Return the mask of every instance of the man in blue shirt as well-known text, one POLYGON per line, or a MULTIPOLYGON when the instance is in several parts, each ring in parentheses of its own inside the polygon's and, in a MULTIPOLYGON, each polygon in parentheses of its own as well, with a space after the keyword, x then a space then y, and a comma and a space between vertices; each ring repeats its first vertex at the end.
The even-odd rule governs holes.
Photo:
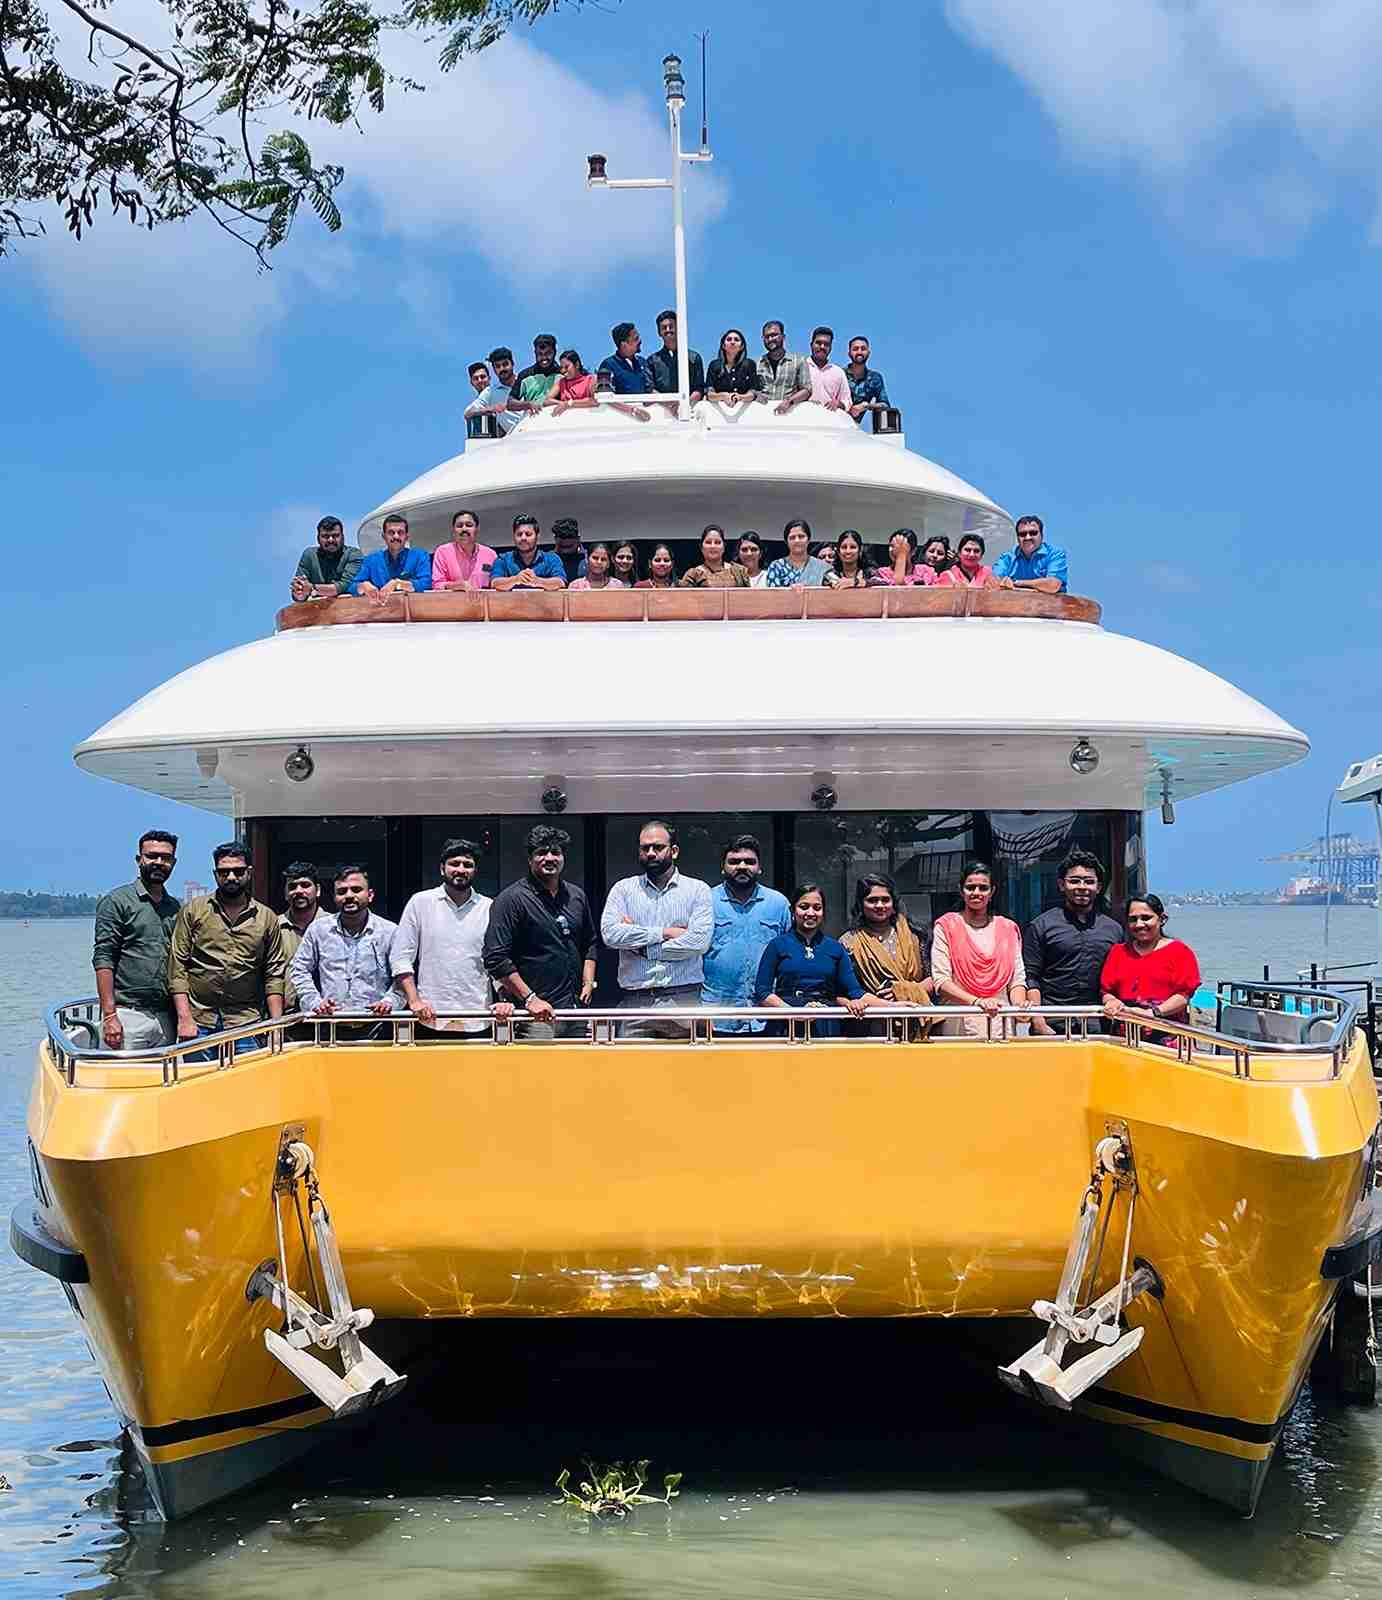
MULTIPOLYGON (((787 897, 761 884, 761 849, 756 836, 743 833, 727 842, 722 853, 722 882, 711 891, 713 926, 710 945, 703 959, 702 1004, 715 1008, 752 1005, 753 988, 763 951, 774 938, 789 931, 793 923, 787 897)), ((719 1021, 714 1024, 716 1033, 762 1032, 766 1024, 760 1021, 719 1021)))
POLYGON ((598 370, 609 374, 614 392, 618 394, 652 394, 655 388, 653 374, 647 360, 641 356, 641 336, 632 322, 622 322, 612 327, 611 334, 616 351, 602 361, 598 370))
POLYGON ((848 343, 849 361, 844 369, 851 393, 850 415, 862 426, 866 414, 890 405, 883 376, 868 366, 871 350, 870 342, 865 336, 853 336, 848 343))
POLYGON ((537 544, 540 531, 537 517, 521 512, 513 521, 513 535, 514 549, 497 556, 491 575, 491 588, 501 592, 519 588, 537 588, 547 590, 559 590, 567 587, 562 559, 552 551, 538 551, 537 544))
POLYGON ((383 601, 394 593, 423 592, 432 589, 431 560, 429 553, 409 548, 409 524, 403 515, 391 514, 385 518, 382 530, 385 548, 371 553, 364 560, 349 593, 383 601))
POLYGON ((1044 524, 1038 516, 1022 516, 1015 523, 1016 548, 997 557, 991 569, 1001 589, 1029 589, 1052 595, 1067 591, 1068 561, 1065 549, 1044 544, 1044 524))

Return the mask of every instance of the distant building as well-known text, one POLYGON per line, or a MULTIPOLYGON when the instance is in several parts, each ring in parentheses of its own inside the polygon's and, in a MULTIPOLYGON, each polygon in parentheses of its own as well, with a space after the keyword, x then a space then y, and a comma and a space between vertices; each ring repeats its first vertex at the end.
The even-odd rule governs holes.
POLYGON ((178 897, 185 902, 201 897, 207 896, 212 892, 209 886, 195 881, 186 880, 178 897))

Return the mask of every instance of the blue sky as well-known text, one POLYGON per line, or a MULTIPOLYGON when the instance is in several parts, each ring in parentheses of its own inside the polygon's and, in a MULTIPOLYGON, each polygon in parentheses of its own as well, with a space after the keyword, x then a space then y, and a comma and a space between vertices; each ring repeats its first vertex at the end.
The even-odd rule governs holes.
MULTIPOLYGON (((1382 613, 1371 523, 1382 342, 1378 168, 1382 14, 1350 0, 950 0, 950 4, 626 3, 565 11, 334 142, 347 169, 347 231, 331 239, 307 218, 264 278, 240 247, 195 224, 148 238, 107 217, 80 246, 53 230, 0 265, 6 370, 0 454, 18 544, 46 558, 12 562, 9 620, 10 782, 0 802, 0 885, 95 888, 120 878, 141 825, 174 825, 191 874, 227 825, 79 774, 69 750, 110 715, 187 664, 268 630, 296 555, 324 509, 352 519, 459 446, 467 360, 501 341, 521 351, 540 326, 598 357, 616 316, 648 322, 672 296, 665 196, 587 196, 580 156, 606 147, 614 175, 648 168, 661 148, 660 55, 711 30, 713 170, 696 172, 691 270, 692 341, 709 356, 721 327, 783 316, 796 346, 816 320, 869 331, 913 445, 1018 511, 1037 510, 1071 554, 1075 588, 1103 601, 1106 624, 1184 653, 1254 694, 1312 736, 1315 753, 1300 767, 1183 807, 1175 828, 1149 824, 1153 883, 1245 887, 1285 880, 1260 858, 1320 833, 1329 791, 1349 760, 1382 749, 1376 640, 1382 613)), ((116 0, 114 16, 137 18, 149 0, 116 0)))

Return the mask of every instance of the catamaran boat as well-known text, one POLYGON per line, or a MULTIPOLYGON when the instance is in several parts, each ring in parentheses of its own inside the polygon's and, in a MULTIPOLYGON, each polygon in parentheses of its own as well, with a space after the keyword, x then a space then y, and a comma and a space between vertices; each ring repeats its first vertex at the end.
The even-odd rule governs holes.
MULTIPOLYGON (((984 1036, 917 1038, 916 1007, 885 1007, 876 1037, 825 1037, 832 1010, 792 1012, 785 1037, 714 1031, 715 1011, 687 1011, 685 1040, 621 1038, 608 955, 580 1037, 524 1044, 488 1012, 482 1043, 421 1042, 404 1012, 364 1040, 331 1018, 264 1021, 214 1037, 143 1053, 101 1051, 93 999, 54 1004, 40 1043, 28 1123, 34 1192, 11 1219, 16 1251, 62 1284, 164 1515, 189 1514, 253 1482, 380 1405, 409 1405, 408 1365, 425 1344, 461 1351, 475 1324, 504 1318, 507 1332, 600 1318, 692 1327, 722 1318, 775 1322, 785 1351, 805 1318, 933 1320, 958 1343, 999 1338, 991 1380, 1091 1424, 1164 1473, 1248 1513, 1254 1507, 1274 1446, 1315 1358, 1367 1394, 1368 1277, 1382 1234, 1375 1182, 1378 1102, 1364 1030, 1350 1000, 1310 987, 1223 983, 1211 1022, 1102 1033, 1094 1008, 1046 1009, 1067 1028, 1036 1038, 1016 1010, 989 1019, 984 1036)), ((233 818, 265 902, 290 860, 364 862, 387 917, 434 880, 439 842, 456 835, 484 841, 483 893, 523 876, 528 828, 557 818, 570 835, 566 871, 600 906, 648 815, 676 823, 684 872, 715 880, 726 837, 757 834, 769 883, 823 883, 834 933, 861 873, 885 869, 917 926, 954 907, 965 859, 993 862, 1003 911, 1023 923, 1055 900, 1055 864, 1076 844, 1109 863, 1112 901, 1145 889, 1144 817, 1300 760, 1307 737, 1203 667, 1103 627, 1093 599, 992 588, 452 591, 289 604, 273 633, 189 667, 80 743, 76 763, 90 774, 233 818)), ((643 421, 612 404, 525 419, 507 438, 480 439, 384 501, 360 531, 374 545, 386 510, 408 515, 416 544, 440 543, 458 506, 479 511, 484 541, 501 548, 516 513, 577 517, 585 538, 667 540, 687 552, 707 520, 774 533, 793 517, 881 542, 894 527, 1009 540, 1009 515, 985 494, 909 448, 895 412, 876 431, 817 406, 691 404, 683 391, 643 421)), ((678 104, 669 98, 679 183, 678 104)))

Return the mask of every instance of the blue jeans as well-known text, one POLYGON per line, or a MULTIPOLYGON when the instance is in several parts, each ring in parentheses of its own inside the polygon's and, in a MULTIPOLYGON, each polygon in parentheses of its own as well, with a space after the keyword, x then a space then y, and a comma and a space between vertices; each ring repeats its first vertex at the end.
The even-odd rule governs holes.
MULTIPOLYGON (((265 1035, 244 1037, 234 1042, 233 1051, 236 1056, 259 1051, 265 1047, 265 1035)), ((227 1026, 223 1018, 218 1015, 213 1026, 198 1025, 196 1037, 201 1038, 223 1031, 227 1026)), ((190 1063, 215 1061, 218 1054, 215 1050, 210 1049, 189 1054, 184 1059, 190 1063)))

